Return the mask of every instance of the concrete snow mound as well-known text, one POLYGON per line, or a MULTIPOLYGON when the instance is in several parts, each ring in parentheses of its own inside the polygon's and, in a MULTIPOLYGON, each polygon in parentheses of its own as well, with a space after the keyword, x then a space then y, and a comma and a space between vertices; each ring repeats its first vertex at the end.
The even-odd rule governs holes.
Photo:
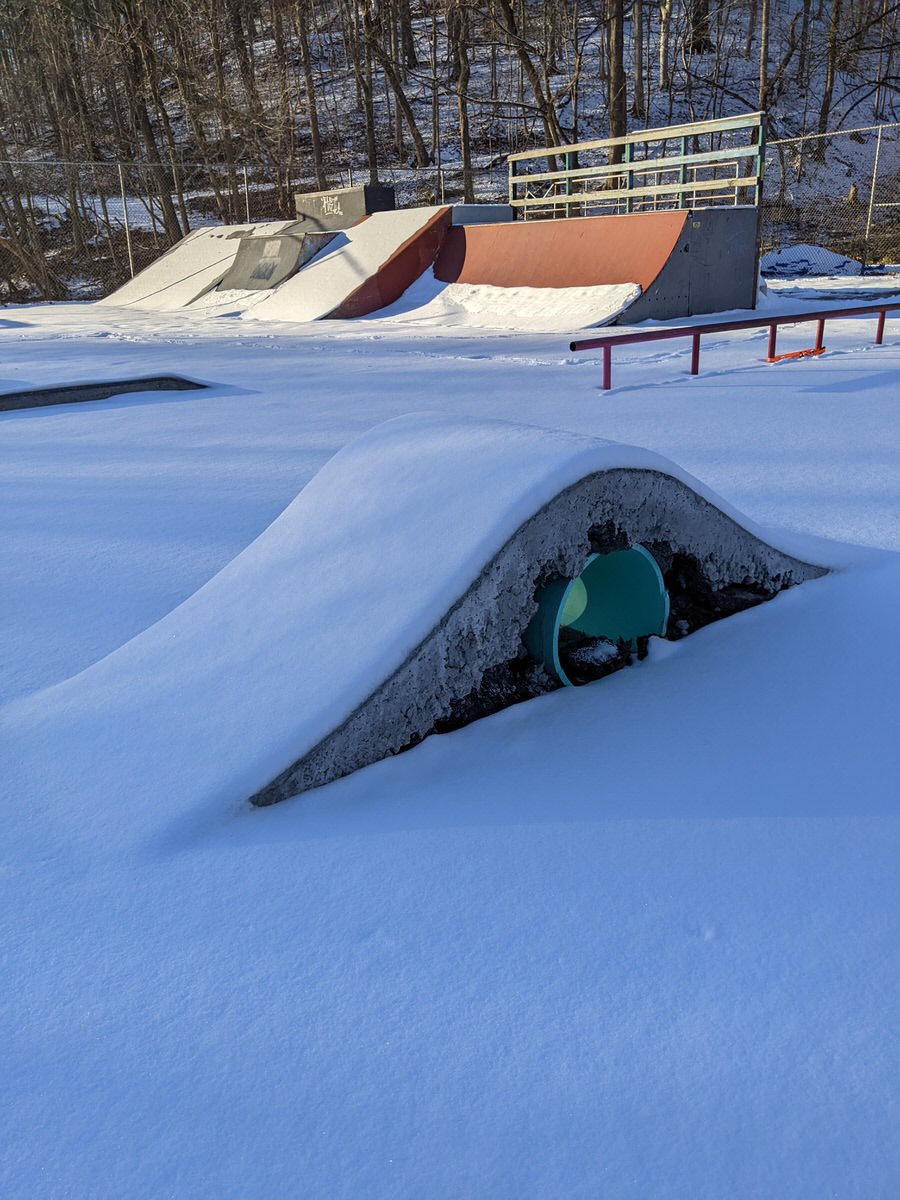
MULTIPOLYGON (((522 634, 536 608, 536 592, 551 576, 579 574, 589 553, 641 543, 658 559, 671 594, 672 620, 683 632, 826 571, 770 544, 744 520, 670 461, 648 451, 546 428, 428 414, 402 417, 378 426, 340 450, 261 536, 169 615, 79 675, 8 707, 5 716, 37 745, 90 745, 121 796, 138 776, 159 797, 183 790, 187 778, 199 804, 217 806, 249 797, 263 805, 321 785, 419 741, 476 696, 486 677, 523 656, 522 634)), ((531 666, 535 695, 551 687, 541 668, 531 666)))
MULTIPOLYGON (((442 418, 401 418, 378 429, 336 457, 325 469, 351 473, 356 454, 371 452, 389 464, 395 455, 379 450, 383 439, 415 447, 424 434, 432 449, 416 472, 419 486, 404 492, 407 511, 422 514, 412 546, 397 531, 380 540, 379 570, 395 601, 408 647, 413 631, 429 630, 401 661, 401 637, 395 643, 395 667, 374 691, 358 685, 359 704, 342 721, 251 798, 256 805, 271 804, 319 786, 411 746, 429 734, 486 714, 554 687, 541 668, 528 663, 521 637, 536 609, 536 592, 554 576, 576 577, 590 555, 641 545, 650 550, 663 572, 672 605, 669 627, 678 636, 769 598, 788 587, 825 574, 827 569, 780 550, 754 532, 747 521, 667 460, 637 448, 502 422, 466 422, 442 418), (505 501, 486 505, 490 530, 481 530, 470 497, 443 495, 432 484, 443 473, 464 490, 472 468, 500 474, 505 501), (451 568, 446 530, 449 521, 469 532, 467 551, 451 568), (420 608, 417 583, 423 582, 420 608), (503 671, 512 667, 513 681, 503 671)), ((392 615, 389 593, 371 625, 385 635, 392 615)), ((372 494, 383 497, 391 486, 389 475, 372 494)))

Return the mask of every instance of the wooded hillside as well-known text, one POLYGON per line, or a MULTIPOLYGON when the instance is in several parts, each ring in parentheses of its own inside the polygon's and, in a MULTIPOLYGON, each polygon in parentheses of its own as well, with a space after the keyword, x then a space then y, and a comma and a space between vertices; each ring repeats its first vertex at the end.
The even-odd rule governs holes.
MULTIPOLYGON (((773 137, 898 119, 898 28, 900 4, 890 0, 659 0, 434 0, 141 0, 29 0, 0 4, 0 159, 146 163, 162 173, 175 161, 209 165, 211 179, 241 163, 276 188, 278 211, 291 212, 290 193, 300 178, 311 188, 329 186, 349 166, 376 182, 389 168, 462 164, 467 195, 472 193, 472 172, 517 149, 622 133, 629 128, 767 109, 773 137)), ((179 215, 171 202, 163 217, 174 233, 179 215)))

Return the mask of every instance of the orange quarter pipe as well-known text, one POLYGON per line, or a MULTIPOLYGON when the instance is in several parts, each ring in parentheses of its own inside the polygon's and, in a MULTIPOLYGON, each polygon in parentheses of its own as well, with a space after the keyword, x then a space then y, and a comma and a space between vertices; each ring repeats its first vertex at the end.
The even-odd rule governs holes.
POLYGON ((435 274, 441 281, 514 287, 559 288, 636 282, 646 293, 672 254, 690 214, 683 210, 643 214, 532 221, 450 228, 437 261, 435 274))
POLYGON ((523 221, 449 228, 434 266, 439 281, 508 287, 563 288, 628 283, 639 284, 642 293, 621 318, 631 323, 647 319, 663 319, 755 306, 756 279, 757 209, 748 206, 654 212, 625 215, 523 221))

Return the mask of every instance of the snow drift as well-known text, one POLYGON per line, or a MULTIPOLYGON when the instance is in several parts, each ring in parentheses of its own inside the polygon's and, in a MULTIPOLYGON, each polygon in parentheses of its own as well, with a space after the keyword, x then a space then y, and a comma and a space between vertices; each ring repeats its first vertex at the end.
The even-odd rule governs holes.
POLYGON ((535 588, 550 574, 578 574, 590 552, 641 542, 660 560, 673 597, 674 615, 690 612, 683 581, 705 596, 700 608, 722 615, 824 571, 767 544, 691 477, 652 452, 576 435, 502 422, 423 414, 386 422, 342 449, 259 538, 190 598, 155 625, 79 675, 10 707, 6 713, 40 752, 41 742, 93 744, 100 788, 119 791, 138 772, 152 792, 181 791, 187 798, 278 800, 348 773, 420 740, 479 687, 487 671, 522 654, 521 636, 536 607, 535 588))

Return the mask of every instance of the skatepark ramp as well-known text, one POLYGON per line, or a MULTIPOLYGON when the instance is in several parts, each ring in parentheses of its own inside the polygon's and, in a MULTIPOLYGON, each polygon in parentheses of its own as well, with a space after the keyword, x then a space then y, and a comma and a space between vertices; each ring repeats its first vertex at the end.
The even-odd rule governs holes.
POLYGON ((434 261, 450 223, 450 209, 445 206, 376 212, 350 228, 337 233, 331 243, 295 276, 268 294, 247 313, 252 319, 296 321, 354 317, 370 313, 396 300, 434 261))
POLYGON ((754 308, 756 291, 756 209, 751 207, 715 208, 513 222, 448 230, 435 266, 435 277, 445 282, 508 288, 563 289, 589 286, 631 284, 639 286, 642 294, 618 316, 630 324, 649 319, 662 320, 724 310, 754 308))
MULTIPOLYGON (((365 315, 395 301, 434 261, 453 216, 448 206, 376 212, 349 229, 338 231, 310 230, 300 223, 286 221, 249 225, 221 226, 194 231, 144 271, 99 303, 161 311, 189 308, 214 315, 222 307, 249 317, 267 320, 304 321, 365 315)), ((482 206, 496 213, 498 206, 482 206)))
POLYGON ((526 329, 575 329, 622 319, 631 323, 755 306, 756 209, 736 207, 528 221, 496 220, 503 206, 456 206, 377 211, 344 231, 305 232, 294 222, 197 230, 102 303, 166 311, 187 307, 214 316, 223 311, 250 319, 298 322, 359 317, 382 312, 427 276, 433 290, 411 293, 396 318, 526 329))
POLYGON ((379 425, 343 448, 254 542, 168 615, 78 675, 16 703, 14 720, 54 742, 66 736, 114 761, 124 783, 132 776, 163 789, 170 758, 187 765, 198 802, 268 804, 329 782, 445 730, 568 683, 622 664, 649 634, 677 637, 827 571, 771 541, 675 464, 648 451, 546 428, 422 413, 379 425), (544 613, 557 628, 550 644, 527 633, 544 613), (563 613, 547 598, 563 586, 563 613), (565 681, 553 667, 554 656, 568 663, 565 681))
POLYGON ((276 221, 258 224, 222 225, 194 230, 158 259, 125 284, 97 303, 106 306, 131 307, 153 311, 171 311, 186 307, 217 286, 235 262, 242 240, 251 236, 278 237, 288 231, 294 223, 289 221, 276 221))

